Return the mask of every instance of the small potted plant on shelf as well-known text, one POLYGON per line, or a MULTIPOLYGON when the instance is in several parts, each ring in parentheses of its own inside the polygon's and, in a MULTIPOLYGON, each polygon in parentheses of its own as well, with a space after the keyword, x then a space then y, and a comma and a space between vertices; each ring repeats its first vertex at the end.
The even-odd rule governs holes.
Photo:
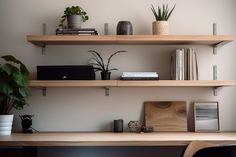
POLYGON ((112 57, 113 57, 118 54, 121 53, 126 52, 128 52, 123 50, 119 51, 118 51, 110 55, 106 63, 105 63, 103 58, 102 57, 97 51, 93 50, 89 50, 88 52, 90 52, 93 56, 94 57, 90 59, 90 61, 94 61, 95 62, 89 64, 94 66, 94 70, 96 71, 100 71, 101 73, 101 79, 104 80, 110 80, 111 72, 111 71, 115 70, 119 70, 115 68, 111 68, 109 67, 112 57))
POLYGON ((64 11, 64 15, 60 18, 62 18, 59 25, 60 28, 64 28, 64 21, 67 19, 68 28, 75 29, 80 29, 83 22, 86 22, 89 18, 87 14, 82 8, 83 7, 77 6, 70 6, 72 7, 67 7, 64 11))
POLYGON ((14 115, 9 115, 9 111, 10 112, 12 108, 19 109, 17 110, 23 109, 24 106, 27 105, 26 99, 30 94, 28 87, 28 80, 29 72, 25 65, 14 57, 10 55, 0 57, 5 61, 5 63, 0 65, 0 135, 10 135, 11 133, 12 124, 13 118, 14 115))
POLYGON ((163 4, 163 6, 162 7, 158 6, 157 10, 153 5, 151 5, 151 9, 155 17, 156 21, 154 21, 152 25, 153 29, 153 35, 167 35, 169 34, 168 25, 168 20, 172 13, 175 8, 175 4, 174 6, 170 11, 168 5, 169 4, 163 4))

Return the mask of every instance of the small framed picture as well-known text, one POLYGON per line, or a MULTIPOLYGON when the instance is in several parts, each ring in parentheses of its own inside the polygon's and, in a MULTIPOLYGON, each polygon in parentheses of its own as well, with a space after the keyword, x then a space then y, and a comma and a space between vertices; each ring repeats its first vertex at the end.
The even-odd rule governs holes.
POLYGON ((217 102, 194 102, 194 112, 195 128, 195 132, 217 132, 220 130, 219 123, 219 103, 217 102))

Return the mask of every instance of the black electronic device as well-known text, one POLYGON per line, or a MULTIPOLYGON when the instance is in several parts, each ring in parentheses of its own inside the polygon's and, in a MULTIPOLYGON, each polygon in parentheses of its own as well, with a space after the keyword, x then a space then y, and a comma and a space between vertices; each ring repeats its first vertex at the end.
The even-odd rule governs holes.
POLYGON ((95 74, 93 66, 87 65, 65 65, 61 66, 61 65, 59 66, 37 66, 37 80, 95 80, 95 74))
POLYGON ((33 132, 31 128, 32 123, 32 119, 33 115, 19 115, 21 119, 22 130, 21 133, 33 133, 33 132))

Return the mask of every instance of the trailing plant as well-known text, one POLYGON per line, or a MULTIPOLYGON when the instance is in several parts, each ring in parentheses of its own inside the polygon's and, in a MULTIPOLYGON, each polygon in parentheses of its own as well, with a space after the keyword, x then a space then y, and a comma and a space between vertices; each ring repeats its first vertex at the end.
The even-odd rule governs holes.
POLYGON ((62 18, 60 22, 59 27, 63 27, 64 25, 64 21, 66 20, 67 16, 72 15, 80 15, 82 17, 82 21, 85 22, 89 19, 89 17, 86 12, 81 8, 83 7, 77 6, 70 6, 72 7, 67 7, 64 11, 64 15, 60 18, 62 18))
POLYGON ((168 20, 172 13, 175 8, 176 5, 174 5, 174 6, 170 11, 168 5, 169 4, 163 4, 162 7, 162 9, 159 5, 156 11, 156 9, 155 9, 153 5, 151 5, 151 9, 155 17, 156 21, 168 21, 168 20))
POLYGON ((110 55, 106 63, 105 63, 103 58, 102 57, 99 53, 100 52, 98 52, 94 50, 90 50, 87 52, 90 52, 93 56, 90 60, 90 61, 94 61, 95 62, 89 64, 92 65, 93 65, 95 70, 95 71, 108 72, 115 70, 119 70, 116 68, 111 68, 110 70, 109 64, 110 66, 111 59, 116 55, 120 53, 126 52, 128 52, 123 50, 119 51, 118 51, 110 55))
POLYGON ((30 94, 27 81, 28 81, 29 72, 25 65, 14 57, 10 55, 0 57, 5 61, 5 63, 0 65, 0 115, 4 115, 9 114, 9 113, 12 108, 19 109, 17 110, 23 109, 23 107, 28 104, 27 103, 25 98, 29 96, 30 96, 30 94))

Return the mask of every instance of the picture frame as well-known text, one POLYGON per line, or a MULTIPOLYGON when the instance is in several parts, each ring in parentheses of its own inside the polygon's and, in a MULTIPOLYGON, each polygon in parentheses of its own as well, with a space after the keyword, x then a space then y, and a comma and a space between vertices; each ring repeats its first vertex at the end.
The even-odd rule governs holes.
POLYGON ((218 132, 220 131, 219 114, 219 102, 215 101, 204 101, 202 102, 194 102, 194 120, 195 132, 218 132))

